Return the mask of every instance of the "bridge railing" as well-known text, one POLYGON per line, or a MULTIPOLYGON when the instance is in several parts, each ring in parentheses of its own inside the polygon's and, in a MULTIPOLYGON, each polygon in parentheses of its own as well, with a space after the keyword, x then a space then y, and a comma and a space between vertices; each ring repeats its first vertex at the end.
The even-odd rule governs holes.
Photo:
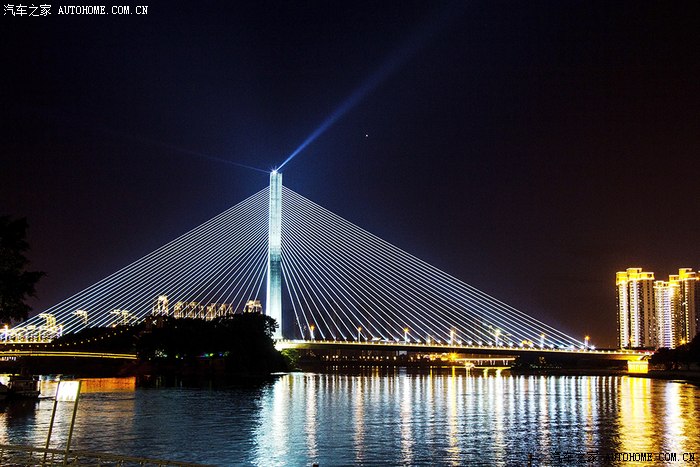
POLYGON ((63 466, 94 466, 99 467, 118 466, 122 467, 137 466, 208 467, 204 464, 200 464, 177 461, 165 460, 86 451, 70 450, 67 454, 65 450, 55 449, 48 449, 28 446, 8 445, 0 444, 0 465, 5 466, 40 467, 63 466))

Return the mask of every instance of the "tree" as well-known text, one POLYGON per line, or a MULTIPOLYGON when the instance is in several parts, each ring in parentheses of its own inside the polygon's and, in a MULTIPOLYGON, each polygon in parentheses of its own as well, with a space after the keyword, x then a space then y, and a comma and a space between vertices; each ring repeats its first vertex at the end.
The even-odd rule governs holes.
POLYGON ((665 365, 667 370, 687 368, 689 364, 694 363, 700 364, 700 333, 698 333, 690 343, 684 344, 673 349, 663 348, 658 349, 651 358, 651 363, 665 365))
POLYGON ((0 322, 8 322, 12 320, 26 320, 31 307, 25 303, 27 298, 35 296, 35 287, 38 280, 46 274, 40 271, 26 271, 29 261, 25 255, 29 248, 26 236, 28 226, 26 218, 12 219, 8 216, 0 216, 0 322))

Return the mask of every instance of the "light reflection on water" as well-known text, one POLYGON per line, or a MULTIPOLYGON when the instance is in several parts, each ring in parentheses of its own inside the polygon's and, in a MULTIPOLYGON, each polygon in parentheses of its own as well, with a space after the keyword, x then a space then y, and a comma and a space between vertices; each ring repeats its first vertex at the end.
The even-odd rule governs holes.
MULTIPOLYGON (((412 465, 525 465, 531 455, 537 465, 566 465, 553 461, 555 454, 599 454, 621 452, 693 452, 700 461, 700 388, 687 384, 629 377, 468 376, 458 370, 445 373, 407 374, 403 369, 387 375, 371 369, 361 375, 339 374, 292 374, 254 387, 225 389, 137 388, 133 379, 98 379, 84 382, 73 440, 73 448, 224 465, 364 465, 389 464, 412 465)), ((0 443, 44 446, 53 402, 49 399, 36 402, 4 404, 0 416, 0 443)), ((59 404, 52 446, 62 448, 67 435, 71 404, 59 404)), ((587 465, 606 465, 601 460, 587 465)))

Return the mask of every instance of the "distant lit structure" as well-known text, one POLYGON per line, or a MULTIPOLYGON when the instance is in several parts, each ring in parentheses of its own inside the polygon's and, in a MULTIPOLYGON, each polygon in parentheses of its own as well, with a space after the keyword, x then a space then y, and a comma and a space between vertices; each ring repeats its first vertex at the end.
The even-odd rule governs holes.
POLYGON ((157 298, 152 311, 152 314, 156 316, 169 316, 169 300, 167 295, 159 295, 157 298))
POLYGON ((219 303, 209 303, 207 304, 196 301, 178 301, 171 305, 167 295, 160 295, 156 298, 152 310, 152 316, 171 316, 178 319, 185 318, 211 320, 218 318, 226 317, 234 314, 234 309, 231 304, 219 303))
POLYGON ((62 335, 63 327, 62 325, 57 323, 56 317, 52 314, 48 313, 41 313, 37 316, 44 319, 45 323, 37 328, 38 334, 36 337, 38 341, 44 342, 52 340, 62 335))
POLYGON ((247 301, 245 306, 244 307, 243 312, 246 313, 255 313, 262 314, 262 305, 260 301, 260 300, 255 299, 257 300, 251 300, 247 301))
POLYGON ((83 325, 86 326, 88 323, 88 312, 85 310, 76 310, 73 314, 81 319, 83 325))
POLYGON ((616 272, 617 309, 618 344, 620 348, 656 348, 657 325, 655 313, 654 292, 654 272, 644 272, 641 268, 629 268, 623 272, 616 272))
POLYGON ((208 320, 209 321, 218 318, 232 315, 235 312, 230 304, 220 304, 216 303, 204 304, 194 301, 187 302, 179 301, 173 305, 173 316, 176 318, 188 318, 208 320))
POLYGON ((110 313, 116 316, 116 320, 112 322, 111 326, 114 327, 121 325, 126 326, 130 324, 137 319, 131 311, 124 309, 113 309, 110 313))
POLYGON ((698 308, 700 308, 700 295, 699 290, 700 279, 697 273, 688 268, 682 268, 677 275, 671 275, 668 281, 656 281, 654 286, 658 336, 658 347, 664 347, 673 348, 691 341, 698 331, 698 308))

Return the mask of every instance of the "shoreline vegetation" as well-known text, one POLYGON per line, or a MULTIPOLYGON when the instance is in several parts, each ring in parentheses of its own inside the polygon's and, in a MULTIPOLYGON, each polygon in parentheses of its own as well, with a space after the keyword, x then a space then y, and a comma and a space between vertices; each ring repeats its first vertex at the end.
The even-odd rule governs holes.
MULTIPOLYGON (((135 326, 122 326, 103 328, 86 328, 77 333, 63 336, 48 344, 23 344, 22 349, 30 349, 124 353, 135 353, 138 360, 127 362, 118 360, 32 357, 15 362, 0 362, 0 373, 5 369, 24 369, 36 374, 70 374, 79 377, 88 376, 184 377, 191 378, 254 379, 268 377, 273 373, 288 371, 292 368, 283 354, 276 350, 272 338, 278 324, 268 316, 256 313, 244 313, 210 321, 198 319, 154 316, 135 326)), ((10 344, 7 348, 21 348, 10 344)))
POLYGON ((195 319, 176 319, 168 317, 158 317, 147 323, 146 328, 139 336, 135 344, 138 360, 130 370, 138 376, 150 375, 171 376, 212 376, 250 378, 266 377, 273 373, 287 371, 291 368, 282 354, 275 349, 272 337, 277 327, 276 321, 268 316, 257 313, 246 313, 211 321, 206 321, 195 319))

